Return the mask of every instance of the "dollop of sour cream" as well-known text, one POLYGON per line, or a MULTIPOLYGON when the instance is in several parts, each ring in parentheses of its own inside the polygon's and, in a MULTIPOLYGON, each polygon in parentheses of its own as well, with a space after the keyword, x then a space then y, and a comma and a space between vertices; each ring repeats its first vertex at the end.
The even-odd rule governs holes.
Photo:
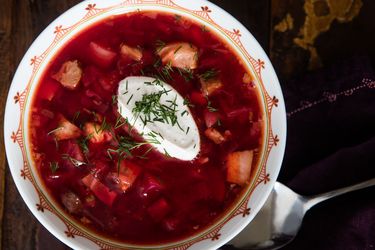
POLYGON ((198 155, 200 147, 200 140, 199 131, 187 104, 182 96, 170 85, 156 78, 140 76, 132 76, 124 79, 119 83, 118 94, 117 98, 118 102, 118 112, 124 118, 142 135, 144 139, 162 153, 182 160, 192 160, 198 155))

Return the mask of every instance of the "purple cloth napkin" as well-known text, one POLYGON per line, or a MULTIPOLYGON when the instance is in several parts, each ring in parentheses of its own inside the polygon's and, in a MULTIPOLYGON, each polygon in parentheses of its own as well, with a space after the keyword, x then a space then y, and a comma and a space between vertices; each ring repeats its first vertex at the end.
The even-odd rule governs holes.
MULTIPOLYGON (((357 57, 350 60, 342 62, 330 68, 308 75, 303 78, 284 85, 283 91, 286 102, 288 127, 287 146, 283 166, 278 180, 285 184, 298 193, 305 195, 319 194, 375 177, 375 75, 370 62, 367 57, 357 57)), ((294 241, 282 249, 375 249, 375 187, 366 189, 329 200, 314 207, 307 213, 300 231, 294 241)))

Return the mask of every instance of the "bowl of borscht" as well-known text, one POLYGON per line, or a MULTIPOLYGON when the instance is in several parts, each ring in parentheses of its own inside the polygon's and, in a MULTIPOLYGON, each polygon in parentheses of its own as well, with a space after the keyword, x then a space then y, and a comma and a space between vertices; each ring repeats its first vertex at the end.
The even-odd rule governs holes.
POLYGON ((283 157, 286 138, 286 116, 283 98, 277 77, 267 56, 250 32, 228 13, 207 1, 157 0, 126 0, 94 1, 88 0, 76 5, 52 22, 33 43, 20 63, 10 88, 6 107, 4 129, 6 151, 12 176, 23 199, 36 218, 57 238, 74 249, 216 249, 234 237, 251 221, 267 199, 277 178, 283 157))

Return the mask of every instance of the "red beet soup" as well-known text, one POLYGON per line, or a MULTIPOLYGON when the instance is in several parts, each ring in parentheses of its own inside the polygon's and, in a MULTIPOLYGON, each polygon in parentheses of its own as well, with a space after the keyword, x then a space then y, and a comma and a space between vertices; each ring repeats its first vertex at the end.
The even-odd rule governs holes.
MULTIPOLYGON (((230 208, 252 181, 257 170, 258 157, 263 141, 263 113, 260 102, 259 91, 253 83, 253 77, 233 50, 211 30, 185 17, 161 12, 136 12, 112 17, 91 26, 74 37, 57 53, 43 74, 33 98, 29 124, 32 156, 46 188, 61 207, 80 224, 106 237, 125 242, 148 244, 174 241, 194 235, 211 225, 230 208), (160 152, 143 138, 143 131, 136 130, 118 110, 118 96, 119 82, 128 76, 148 76, 156 79, 152 84, 168 83, 183 97, 199 131, 199 153, 195 159, 188 161, 171 157, 167 152, 160 152)), ((153 123, 169 122, 170 116, 183 116, 172 104, 155 115, 153 123)), ((152 99, 155 106, 167 106, 158 104, 157 95, 144 94, 138 104, 144 108, 141 112, 147 112, 145 101, 152 99)))

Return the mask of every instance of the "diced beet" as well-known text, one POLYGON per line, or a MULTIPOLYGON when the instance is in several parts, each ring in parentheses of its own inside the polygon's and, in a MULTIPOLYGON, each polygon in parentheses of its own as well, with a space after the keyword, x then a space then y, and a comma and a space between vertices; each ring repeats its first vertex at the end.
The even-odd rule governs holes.
POLYGON ((112 92, 117 83, 120 81, 120 76, 118 72, 116 71, 114 71, 100 78, 99 77, 99 82, 102 88, 107 91, 112 92))
POLYGON ((96 178, 91 174, 88 175, 82 179, 82 182, 88 187, 89 187, 96 197, 100 200, 105 204, 109 206, 113 206, 112 205, 117 196, 117 192, 111 191, 108 187, 103 184, 96 178))
POLYGON ((251 110, 247 107, 243 107, 231 111, 227 113, 227 116, 230 121, 238 122, 239 123, 243 124, 250 121, 250 112, 251 110))
POLYGON ((74 193, 69 191, 63 194, 62 193, 61 200, 62 202, 65 207, 69 212, 74 214, 79 213, 82 209, 82 203, 78 196, 74 193))
POLYGON ((108 163, 104 161, 99 160, 92 162, 92 165, 94 165, 94 167, 92 170, 92 172, 95 178, 98 178, 99 180, 103 180, 107 175, 110 171, 111 167, 110 167, 109 163, 108 163))
POLYGON ((218 112, 210 112, 210 111, 206 109, 204 112, 204 117, 207 128, 209 128, 213 126, 219 122, 221 116, 220 115, 218 112))
POLYGON ((181 218, 177 217, 173 216, 175 217, 170 217, 163 220, 162 225, 163 227, 166 231, 171 232, 176 231, 179 227, 182 221, 181 222, 181 218))
POLYGON ((211 195, 211 191, 207 183, 202 182, 198 182, 198 183, 192 185, 189 189, 190 190, 189 194, 191 197, 189 198, 193 201, 196 201, 205 200, 209 199, 211 195))
POLYGON ((42 88, 40 92, 39 90, 40 95, 39 95, 41 99, 44 99, 50 101, 52 100, 61 87, 61 85, 56 81, 52 79, 48 82, 48 83, 44 85, 43 90, 42 88))
POLYGON ((89 54, 94 63, 100 67, 106 68, 110 66, 114 61, 117 55, 117 53, 113 52, 113 51, 98 44, 94 42, 90 42, 89 47, 89 54))
POLYGON ((90 65, 84 69, 82 80, 83 85, 86 87, 87 87, 97 82, 103 75, 103 74, 97 67, 90 65))
POLYGON ((143 179, 138 190, 138 194, 139 194, 141 198, 145 199, 150 200, 157 196, 164 188, 164 187, 160 180, 153 176, 148 174, 146 174, 143 179))
POLYGON ((145 65, 149 65, 153 64, 153 63, 155 59, 154 53, 152 51, 148 50, 144 50, 143 53, 142 60, 142 64, 145 65))
POLYGON ((206 106, 208 102, 204 95, 203 96, 202 92, 195 91, 191 93, 190 98, 192 104, 194 104, 202 106, 206 106))
POLYGON ((168 203, 164 198, 161 198, 159 199, 153 203, 152 204, 152 205, 148 207, 147 211, 150 216, 153 220, 157 222, 162 220, 169 212, 170 211, 170 207, 168 203))
POLYGON ((84 156, 80 147, 76 141, 74 140, 68 140, 63 143, 61 143, 61 146, 63 154, 69 155, 71 157, 77 160, 82 162, 85 161, 84 156))
POLYGON ((49 119, 53 119, 55 116, 55 114, 51 111, 47 109, 42 109, 40 112, 43 116, 49 118, 49 119))
POLYGON ((131 187, 139 175, 141 171, 139 167, 133 163, 123 160, 120 164, 120 169, 119 173, 115 172, 108 173, 107 180, 111 186, 121 192, 126 192, 127 189, 131 187))

